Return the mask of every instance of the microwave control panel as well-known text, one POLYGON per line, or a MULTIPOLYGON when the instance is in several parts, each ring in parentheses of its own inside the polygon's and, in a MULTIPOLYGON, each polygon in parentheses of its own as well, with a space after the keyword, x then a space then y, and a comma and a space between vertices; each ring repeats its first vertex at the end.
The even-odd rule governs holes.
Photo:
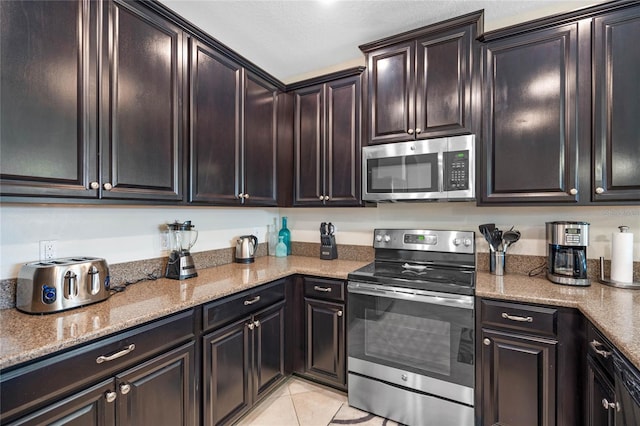
POLYGON ((450 191, 465 190, 469 189, 469 150, 462 150, 460 151, 448 151, 444 152, 445 178, 445 191, 450 191))

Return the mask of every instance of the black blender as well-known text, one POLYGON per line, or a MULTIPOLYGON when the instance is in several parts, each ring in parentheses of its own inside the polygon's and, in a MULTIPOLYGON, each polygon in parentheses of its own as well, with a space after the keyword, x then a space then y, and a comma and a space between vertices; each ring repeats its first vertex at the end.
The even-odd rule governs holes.
POLYGON ((167 224, 170 249, 172 250, 166 268, 165 277, 172 279, 182 280, 197 276, 197 274, 193 260, 189 250, 196 243, 198 232, 192 229, 194 227, 189 220, 182 223, 176 221, 173 223, 167 224))

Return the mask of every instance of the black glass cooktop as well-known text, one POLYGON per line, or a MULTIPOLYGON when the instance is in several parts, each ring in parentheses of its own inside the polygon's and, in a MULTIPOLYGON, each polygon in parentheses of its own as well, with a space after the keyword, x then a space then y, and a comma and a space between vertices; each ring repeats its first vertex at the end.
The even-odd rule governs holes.
POLYGON ((473 295, 475 286, 475 273, 474 269, 464 268, 446 267, 435 265, 404 262, 375 261, 347 275, 349 280, 375 283, 385 285, 423 290, 462 294, 473 295))

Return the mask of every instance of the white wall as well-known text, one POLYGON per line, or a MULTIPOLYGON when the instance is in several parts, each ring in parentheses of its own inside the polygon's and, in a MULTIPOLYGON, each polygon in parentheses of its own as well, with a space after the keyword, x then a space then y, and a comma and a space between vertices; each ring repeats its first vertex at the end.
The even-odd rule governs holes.
POLYGON ((338 244, 372 245, 372 229, 379 227, 404 227, 471 230, 477 232, 477 251, 487 251, 487 245, 477 231, 479 224, 490 222, 505 230, 513 226, 522 232, 522 240, 509 249, 514 254, 545 255, 544 221, 557 220, 577 220, 591 222, 591 234, 588 258, 610 257, 611 232, 616 232, 619 225, 629 225, 634 233, 634 260, 640 262, 640 207, 478 207, 473 203, 398 203, 380 205, 376 208, 264 208, 176 207, 44 206, 40 205, 1 205, 0 210, 0 279, 17 277, 21 264, 39 259, 39 240, 57 240, 57 257, 85 255, 104 257, 111 264, 164 256, 167 252, 162 245, 162 225, 175 220, 191 220, 200 234, 193 252, 232 247, 236 236, 254 232, 261 242, 265 240, 266 227, 278 216, 288 216, 293 241, 319 242, 319 226, 321 221, 330 221, 336 225, 338 244))

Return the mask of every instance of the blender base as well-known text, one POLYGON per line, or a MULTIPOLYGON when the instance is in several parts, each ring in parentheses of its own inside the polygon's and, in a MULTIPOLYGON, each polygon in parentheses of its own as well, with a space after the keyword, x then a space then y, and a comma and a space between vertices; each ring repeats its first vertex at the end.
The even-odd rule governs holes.
POLYGON ((198 276, 192 257, 189 252, 181 252, 183 253, 172 252, 168 261, 165 273, 166 278, 178 280, 182 280, 198 276))

